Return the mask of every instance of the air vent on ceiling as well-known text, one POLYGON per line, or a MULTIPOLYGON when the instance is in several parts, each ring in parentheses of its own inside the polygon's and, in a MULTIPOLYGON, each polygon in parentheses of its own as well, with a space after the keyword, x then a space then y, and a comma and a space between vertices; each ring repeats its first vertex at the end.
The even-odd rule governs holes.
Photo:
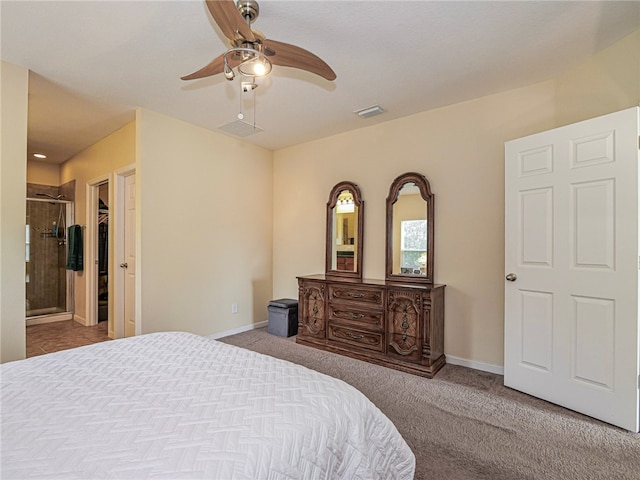
POLYGON ((261 128, 243 121, 241 120, 236 120, 236 121, 217 127, 221 130, 232 135, 240 137, 246 137, 253 134, 263 131, 261 128))
POLYGON ((374 105, 354 112, 355 113, 362 118, 367 118, 373 116, 378 115, 384 112, 384 109, 378 105, 374 105))

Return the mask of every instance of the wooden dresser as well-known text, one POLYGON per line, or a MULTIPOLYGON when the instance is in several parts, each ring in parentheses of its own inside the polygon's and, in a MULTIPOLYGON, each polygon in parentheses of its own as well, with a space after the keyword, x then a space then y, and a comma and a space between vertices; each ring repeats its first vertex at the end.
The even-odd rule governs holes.
POLYGON ((349 356, 362 360, 430 378, 445 364, 444 345, 444 295, 445 285, 389 283, 381 280, 366 280, 334 277, 327 275, 298 276, 299 294, 299 328, 296 342, 302 344, 349 356))

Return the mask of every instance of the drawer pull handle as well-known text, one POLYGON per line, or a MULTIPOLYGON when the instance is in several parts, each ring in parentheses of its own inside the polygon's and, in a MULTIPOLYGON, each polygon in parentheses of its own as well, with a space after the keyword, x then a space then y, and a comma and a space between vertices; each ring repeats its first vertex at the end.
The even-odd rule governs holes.
POLYGON ((347 295, 353 298, 360 298, 365 297, 365 294, 361 293, 353 293, 349 292, 347 295))
POLYGON ((349 332, 346 332, 346 335, 352 339, 356 340, 364 338, 364 335, 355 335, 349 332))
POLYGON ((365 317, 365 315, 361 313, 360 314, 356 314, 351 312, 350 313, 351 318, 356 319, 360 319, 365 317))

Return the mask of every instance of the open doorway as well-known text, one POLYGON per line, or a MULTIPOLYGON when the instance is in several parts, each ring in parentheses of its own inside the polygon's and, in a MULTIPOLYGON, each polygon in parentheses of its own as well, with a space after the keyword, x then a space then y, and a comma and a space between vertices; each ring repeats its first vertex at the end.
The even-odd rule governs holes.
POLYGON ((139 334, 140 327, 136 321, 135 299, 136 265, 135 247, 136 243, 136 217, 135 166, 129 165, 110 174, 99 177, 87 182, 87 287, 86 291, 87 313, 87 325, 97 325, 106 319, 108 323, 108 334, 110 338, 120 338, 139 334))
POLYGON ((135 249, 136 245, 136 200, 135 165, 130 165, 115 171, 111 174, 96 178, 87 183, 87 285, 86 292, 87 314, 87 325, 96 325, 106 320, 108 324, 108 334, 111 339, 140 334, 140 326, 136 321, 135 301, 136 263, 135 249))
POLYGON ((110 263, 111 213, 110 208, 111 200, 110 175, 104 175, 87 183, 87 198, 86 257, 86 302, 87 308, 85 326, 95 326, 102 322, 107 322, 109 335, 112 339, 113 313, 110 308, 111 303, 110 280, 110 263))
POLYGON ((109 182, 105 182, 97 186, 98 190, 98 197, 97 244, 98 264, 97 275, 97 285, 98 323, 109 320, 109 275, 108 277, 109 256, 109 182))

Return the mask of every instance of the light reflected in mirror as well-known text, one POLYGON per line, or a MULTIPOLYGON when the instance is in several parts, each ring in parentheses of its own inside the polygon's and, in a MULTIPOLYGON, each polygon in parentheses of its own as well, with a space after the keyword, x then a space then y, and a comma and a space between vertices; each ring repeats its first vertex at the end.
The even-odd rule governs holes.
POLYGON ((358 208, 355 204, 352 193, 348 190, 342 190, 339 195, 333 214, 333 241, 332 270, 352 272, 356 271, 356 247, 358 240, 358 227, 357 223, 358 215, 358 208))
POLYGON ((399 192, 397 201, 393 204, 393 264, 392 273, 405 275, 426 276, 427 268, 427 202, 423 199, 419 189, 414 183, 409 182, 404 184, 399 192))
POLYGON ((334 186, 330 194, 327 206, 326 253, 326 274, 342 277, 362 278, 362 258, 364 202, 361 197, 359 188, 355 183, 344 181, 334 186))

